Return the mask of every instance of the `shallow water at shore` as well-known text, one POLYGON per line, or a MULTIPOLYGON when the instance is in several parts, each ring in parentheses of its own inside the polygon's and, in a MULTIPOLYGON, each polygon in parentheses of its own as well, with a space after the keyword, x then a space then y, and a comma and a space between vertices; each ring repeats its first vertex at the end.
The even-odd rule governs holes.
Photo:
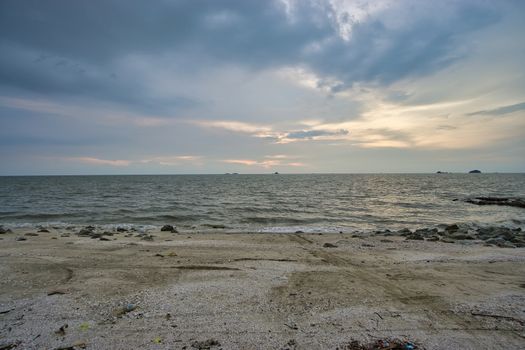
POLYGON ((236 232, 328 232, 431 227, 444 223, 462 223, 476 225, 499 225, 525 228, 525 210, 521 208, 494 206, 479 206, 464 202, 463 199, 478 196, 496 196, 525 197, 525 174, 313 174, 309 175, 255 175, 75 176, 0 177, 0 224, 8 227, 35 226, 101 225, 106 227, 125 226, 146 229, 170 223, 182 228, 206 231, 221 229, 236 232))

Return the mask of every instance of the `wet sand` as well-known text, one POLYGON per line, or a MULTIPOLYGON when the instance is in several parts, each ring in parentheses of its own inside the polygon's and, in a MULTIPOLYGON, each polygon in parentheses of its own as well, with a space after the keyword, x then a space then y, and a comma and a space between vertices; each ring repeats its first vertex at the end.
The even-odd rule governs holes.
POLYGON ((427 349, 525 349, 525 248, 488 247, 476 242, 464 244, 408 240, 403 237, 353 237, 349 234, 212 234, 153 232, 154 241, 145 241, 126 232, 107 237, 108 241, 76 236, 62 237, 63 231, 54 230, 26 236, 37 231, 27 229, 0 235, 0 346, 17 345, 16 349, 192 349, 343 349, 354 339, 365 342, 388 337, 406 338, 427 349), (336 247, 324 247, 329 242, 336 247))

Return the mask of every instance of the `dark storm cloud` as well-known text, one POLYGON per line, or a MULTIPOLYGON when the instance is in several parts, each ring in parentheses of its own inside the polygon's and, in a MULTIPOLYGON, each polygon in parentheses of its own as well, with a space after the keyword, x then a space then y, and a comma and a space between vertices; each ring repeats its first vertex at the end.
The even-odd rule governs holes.
POLYGON ((483 110, 470 113, 467 115, 483 115, 498 116, 513 113, 518 111, 525 110, 525 102, 504 106, 489 110, 483 110))
POLYGON ((476 2, 450 3, 451 10, 442 15, 426 13, 421 19, 409 19, 410 25, 390 28, 378 18, 354 24, 351 39, 345 40, 339 35, 334 8, 329 4, 312 1, 298 1, 293 8, 293 18, 288 18, 281 2, 261 1, 161 1, 153 3, 146 1, 73 1, 65 0, 31 1, 5 0, 0 3, 0 78, 2 87, 26 90, 38 93, 65 95, 78 95, 154 109, 169 105, 175 108, 191 106, 200 102, 182 95, 165 101, 150 95, 140 76, 121 76, 116 73, 123 58, 134 55, 150 58, 152 66, 161 57, 183 58, 177 70, 185 72, 222 64, 233 64, 255 69, 300 65, 308 67, 321 78, 320 86, 335 78, 339 83, 327 83, 333 92, 342 91, 358 81, 388 83, 410 76, 425 74, 442 68, 461 57, 456 37, 488 25, 499 17, 488 8, 476 2))

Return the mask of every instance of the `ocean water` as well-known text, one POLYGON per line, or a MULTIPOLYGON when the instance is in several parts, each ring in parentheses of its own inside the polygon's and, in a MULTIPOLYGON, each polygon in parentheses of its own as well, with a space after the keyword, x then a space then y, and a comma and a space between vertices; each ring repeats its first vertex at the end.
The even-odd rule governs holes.
POLYGON ((339 232, 364 231, 390 229, 434 227, 440 224, 463 223, 481 226, 488 225, 501 225, 525 228, 525 209, 500 206, 479 206, 463 202, 465 198, 479 196, 500 196, 525 197, 525 174, 318 174, 282 175, 209 175, 65 176, 0 177, 0 224, 8 227, 31 226, 64 226, 75 225, 134 226, 140 229, 172 224, 183 230, 247 232, 339 232))

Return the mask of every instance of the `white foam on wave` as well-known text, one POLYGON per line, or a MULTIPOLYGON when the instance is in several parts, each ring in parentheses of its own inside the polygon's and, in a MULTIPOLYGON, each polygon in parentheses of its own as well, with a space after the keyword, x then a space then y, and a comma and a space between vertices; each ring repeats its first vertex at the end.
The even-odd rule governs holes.
POLYGON ((94 226, 96 230, 105 231, 113 231, 119 228, 124 228, 128 230, 133 230, 144 233, 151 230, 155 230, 160 228, 162 226, 156 225, 134 224, 125 223, 105 224, 84 224, 61 222, 49 222, 27 223, 20 223, 6 222, 1 224, 2 227, 13 229, 21 228, 28 229, 49 228, 60 229, 72 228, 79 229, 88 226, 94 226))
POLYGON ((343 228, 339 227, 331 226, 272 226, 270 227, 265 227, 257 229, 256 232, 263 233, 295 233, 299 231, 306 233, 335 233, 344 232, 343 228))

